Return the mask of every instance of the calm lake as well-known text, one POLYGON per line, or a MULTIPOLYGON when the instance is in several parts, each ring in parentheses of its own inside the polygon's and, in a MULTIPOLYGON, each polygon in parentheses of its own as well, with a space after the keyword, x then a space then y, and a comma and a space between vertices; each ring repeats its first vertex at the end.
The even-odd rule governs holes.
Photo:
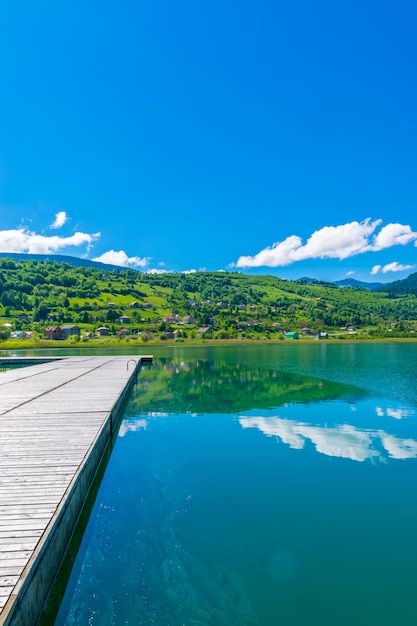
POLYGON ((148 349, 154 356, 153 366, 143 368, 128 404, 54 624, 73 625, 244 626, 370 626, 415 626, 417 619, 417 343, 299 345, 278 345, 148 349))

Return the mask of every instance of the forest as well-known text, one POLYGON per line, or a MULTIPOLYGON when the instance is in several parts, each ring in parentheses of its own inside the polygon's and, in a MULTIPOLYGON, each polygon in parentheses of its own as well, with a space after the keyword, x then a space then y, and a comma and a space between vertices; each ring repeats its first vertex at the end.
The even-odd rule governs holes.
POLYGON ((104 269, 100 267, 80 267, 64 261, 5 258, 0 258, 0 340, 4 342, 13 338, 44 339, 47 327, 76 326, 79 332, 67 338, 72 341, 85 341, 96 338, 98 329, 107 329, 109 337, 156 341, 196 339, 285 339, 291 332, 293 337, 353 338, 414 337, 417 323, 417 274, 383 287, 382 291, 372 291, 363 287, 339 287, 332 283, 305 280, 291 281, 268 275, 255 276, 236 272, 209 272, 152 274, 130 269, 104 269))

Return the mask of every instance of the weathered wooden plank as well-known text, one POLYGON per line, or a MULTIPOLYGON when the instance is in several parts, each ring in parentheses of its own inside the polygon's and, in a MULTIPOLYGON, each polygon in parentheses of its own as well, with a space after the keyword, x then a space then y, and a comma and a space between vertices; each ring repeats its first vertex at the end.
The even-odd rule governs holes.
POLYGON ((31 537, 38 537, 41 535, 42 529, 34 530, 35 529, 23 530, 18 530, 14 528, 11 530, 6 530, 0 529, 0 537, 3 543, 11 542, 14 538, 31 537))
POLYGON ((22 551, 17 551, 3 554, 2 557, 2 561, 4 564, 7 560, 7 564, 12 566, 17 565, 11 561, 18 560, 24 560, 24 563, 26 563, 28 558, 31 554, 31 550, 24 550, 22 551))
POLYGON ((49 519, 54 510, 53 506, 42 506, 30 504, 24 505, 19 503, 19 505, 13 507, 9 506, 9 507, 2 506, 0 514, 2 523, 7 522, 7 520, 42 519, 49 519))
MULTIPOLYGON (((48 518, 35 518, 37 519, 25 520, 9 520, 6 522, 0 524, 0 530, 4 532, 15 532, 21 530, 43 530, 49 522, 51 520, 48 518)), ((1 541, 0 544, 0 551, 5 542, 1 541)))
MULTIPOLYGON (((33 550, 36 546, 38 542, 38 538, 32 538, 31 541, 28 537, 25 541, 15 542, 16 543, 4 544, 1 541, 0 548, 0 562, 1 560, 0 566, 3 566, 2 554, 7 553, 9 554, 15 552, 19 552, 27 550, 33 550)), ((7 565, 7 561, 3 562, 7 565)))
POLYGON ((0 579, 9 579, 9 577, 19 577, 22 571, 20 566, 9 566, 0 564, 0 579))
POLYGON ((0 567, 0 585, 3 587, 8 586, 12 586, 12 588, 14 587, 18 580, 18 574, 13 574, 8 573, 2 569, 0 567))

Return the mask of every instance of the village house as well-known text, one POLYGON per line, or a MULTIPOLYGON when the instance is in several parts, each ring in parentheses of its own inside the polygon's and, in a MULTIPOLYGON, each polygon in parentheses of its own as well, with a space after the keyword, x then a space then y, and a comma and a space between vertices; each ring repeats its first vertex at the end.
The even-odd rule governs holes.
POLYGON ((26 332, 22 331, 14 331, 10 334, 10 338, 13 339, 27 339, 28 337, 26 332))
POLYGON ((74 335, 80 336, 81 332, 79 327, 75 325, 66 325, 62 327, 62 330, 64 338, 66 340, 69 336, 74 335))
POLYGON ((180 321, 180 316, 177 314, 172 314, 174 315, 169 315, 164 317, 163 320, 164 322, 169 323, 176 323, 180 321))
POLYGON ((139 307, 139 303, 136 301, 134 301, 129 304, 130 309, 131 308, 137 308, 139 307))
POLYGON ((64 339, 64 335, 61 327, 57 326, 49 326, 44 329, 43 334, 46 339, 55 340, 62 340, 64 339))
POLYGON ((141 305, 143 307, 141 308, 147 309, 151 309, 153 308, 153 304, 150 302, 146 302, 141 305))
POLYGON ((194 324, 195 322, 195 320, 189 315, 187 315, 183 317, 183 324, 187 325, 194 324))
POLYGON ((197 332, 197 334, 201 337, 203 337, 208 336, 212 334, 212 328, 210 327, 200 327, 197 332))
POLYGON ((110 331, 108 327, 100 327, 96 329, 96 334, 101 337, 102 336, 108 336, 110 335, 110 331))
POLYGON ((122 315, 119 319, 119 323, 123 324, 127 324, 131 321, 129 316, 125 315, 122 315))

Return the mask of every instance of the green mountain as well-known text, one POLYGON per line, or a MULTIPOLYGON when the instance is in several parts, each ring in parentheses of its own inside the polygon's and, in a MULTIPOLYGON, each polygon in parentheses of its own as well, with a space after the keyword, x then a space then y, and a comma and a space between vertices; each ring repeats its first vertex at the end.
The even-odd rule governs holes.
POLYGON ((123 269, 119 266, 90 260, 71 256, 61 255, 34 254, 16 253, 5 253, 0 252, 0 258, 10 258, 17 261, 33 260, 40 261, 49 261, 69 264, 75 267, 89 267, 114 271, 119 271, 123 269))
POLYGON ((383 290, 391 294, 401 295, 402 294, 412 294, 417 295, 417 273, 413 273, 404 279, 395 281, 384 285, 383 290))
POLYGON ((356 288, 361 288, 368 289, 373 291, 378 290, 384 290, 385 285, 384 283, 374 282, 370 283, 361 281, 351 278, 347 278, 339 281, 335 281, 334 284, 341 287, 356 288))
POLYGON ((122 326, 128 325, 128 333, 135 336, 144 332, 165 340, 175 329, 178 336, 197 337, 202 326, 211 338, 284 338, 284 331, 291 331, 308 336, 323 332, 343 337, 356 332, 355 336, 413 336, 417 319, 416 274, 392 285, 402 287, 403 291, 384 287, 384 291, 375 291, 361 286, 341 287, 331 283, 303 280, 291 281, 272 276, 253 276, 236 272, 212 272, 148 274, 134 270, 82 260, 64 256, 33 258, 38 255, 0 255, 0 330, 5 324, 14 331, 29 331, 41 336, 47 325, 78 325, 83 332, 95 333, 100 326, 107 326, 115 337, 122 326))

